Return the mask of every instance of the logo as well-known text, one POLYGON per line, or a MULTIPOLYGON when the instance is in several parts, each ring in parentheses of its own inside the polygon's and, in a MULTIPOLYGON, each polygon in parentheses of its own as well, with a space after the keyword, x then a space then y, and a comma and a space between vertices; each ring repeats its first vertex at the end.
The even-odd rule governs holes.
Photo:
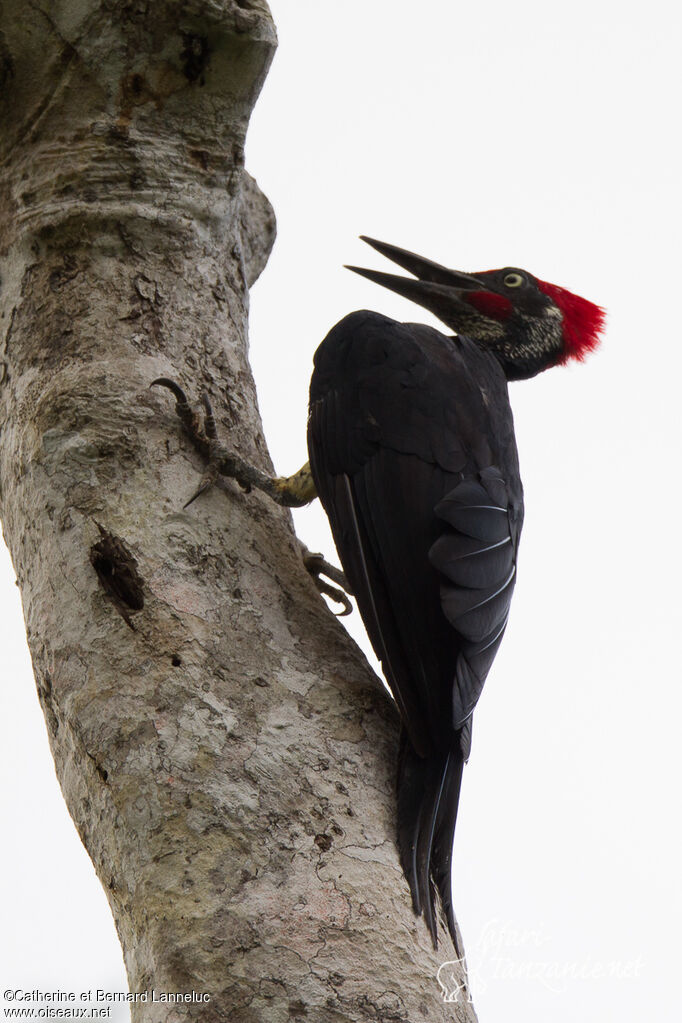
POLYGON ((442 990, 443 1001, 447 1003, 453 1003, 472 1002, 472 997, 468 988, 466 967, 464 957, 443 962, 437 971, 436 978, 442 990))

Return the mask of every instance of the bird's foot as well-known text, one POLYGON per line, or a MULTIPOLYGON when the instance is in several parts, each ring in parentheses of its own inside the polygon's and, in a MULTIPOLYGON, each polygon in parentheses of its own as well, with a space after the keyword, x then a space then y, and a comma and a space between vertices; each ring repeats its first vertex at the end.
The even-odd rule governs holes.
POLYGON ((190 440, 208 462, 199 486, 183 507, 188 506, 215 483, 220 476, 232 477, 247 493, 254 487, 262 491, 278 504, 289 507, 301 507, 316 498, 316 491, 308 463, 291 477, 272 477, 246 462, 238 455, 224 446, 218 437, 215 419, 210 401, 206 392, 202 393, 203 421, 191 406, 182 388, 174 381, 168 378, 157 378, 150 386, 158 385, 168 388, 176 399, 176 412, 190 440))
POLYGON ((312 553, 302 544, 302 555, 304 566, 312 578, 319 592, 327 596, 336 603, 342 605, 343 609, 335 614, 340 617, 345 616, 352 612, 352 605, 348 597, 352 592, 346 577, 342 570, 328 563, 320 553, 312 553), (332 582, 324 581, 323 576, 332 582))
MULTIPOLYGON (((220 476, 232 477, 247 493, 255 486, 279 504, 288 507, 301 507, 311 502, 317 495, 308 462, 292 477, 272 477, 246 462, 239 456, 225 447, 218 437, 215 419, 207 393, 202 393, 203 418, 192 408, 183 389, 174 381, 168 378, 158 378, 151 384, 165 387, 174 395, 176 402, 176 413, 193 445, 206 460, 207 464, 199 486, 185 504, 185 508, 214 485, 220 476)), ((343 572, 326 561, 321 554, 312 553, 302 544, 302 559, 318 590, 343 608, 338 614, 344 616, 352 612, 352 606, 347 596, 351 591, 343 572)))

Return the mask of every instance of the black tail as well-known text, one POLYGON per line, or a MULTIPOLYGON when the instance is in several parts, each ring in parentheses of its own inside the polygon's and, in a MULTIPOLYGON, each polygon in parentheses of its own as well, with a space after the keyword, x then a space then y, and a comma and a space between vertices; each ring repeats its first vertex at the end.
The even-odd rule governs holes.
POLYGON ((414 910, 417 915, 423 914, 436 949, 437 945, 436 888, 457 954, 461 956, 454 915, 451 878, 452 850, 464 761, 458 740, 450 752, 427 759, 417 756, 403 728, 401 738, 398 771, 398 842, 401 864, 411 889, 414 910))

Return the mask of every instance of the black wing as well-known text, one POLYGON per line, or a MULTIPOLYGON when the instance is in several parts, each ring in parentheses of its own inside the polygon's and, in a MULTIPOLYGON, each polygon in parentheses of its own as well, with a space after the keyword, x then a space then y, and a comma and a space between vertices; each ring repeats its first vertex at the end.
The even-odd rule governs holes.
POLYGON ((309 445, 312 474, 329 519, 337 548, 374 648, 381 661, 409 738, 401 756, 399 807, 401 856, 418 913, 423 908, 432 933, 436 933, 428 876, 434 874, 450 917, 449 866, 461 766, 468 753, 470 717, 504 631, 515 577, 516 551, 522 516, 522 496, 506 382, 497 361, 468 340, 449 338, 424 325, 400 324, 376 313, 364 312, 348 315, 331 331, 316 353, 310 398, 309 445), (440 863, 434 863, 434 849, 440 849, 440 863))

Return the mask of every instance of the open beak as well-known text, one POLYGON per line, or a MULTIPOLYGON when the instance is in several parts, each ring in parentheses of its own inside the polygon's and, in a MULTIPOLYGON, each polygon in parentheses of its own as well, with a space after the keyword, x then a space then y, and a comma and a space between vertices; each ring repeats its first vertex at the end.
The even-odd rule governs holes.
POLYGON ((390 290, 428 309, 445 322, 451 324, 452 314, 460 303, 460 293, 467 291, 479 291, 485 288, 484 284, 473 275, 452 270, 408 251, 361 235, 363 240, 392 261, 415 275, 414 279, 353 266, 347 268, 390 290))

